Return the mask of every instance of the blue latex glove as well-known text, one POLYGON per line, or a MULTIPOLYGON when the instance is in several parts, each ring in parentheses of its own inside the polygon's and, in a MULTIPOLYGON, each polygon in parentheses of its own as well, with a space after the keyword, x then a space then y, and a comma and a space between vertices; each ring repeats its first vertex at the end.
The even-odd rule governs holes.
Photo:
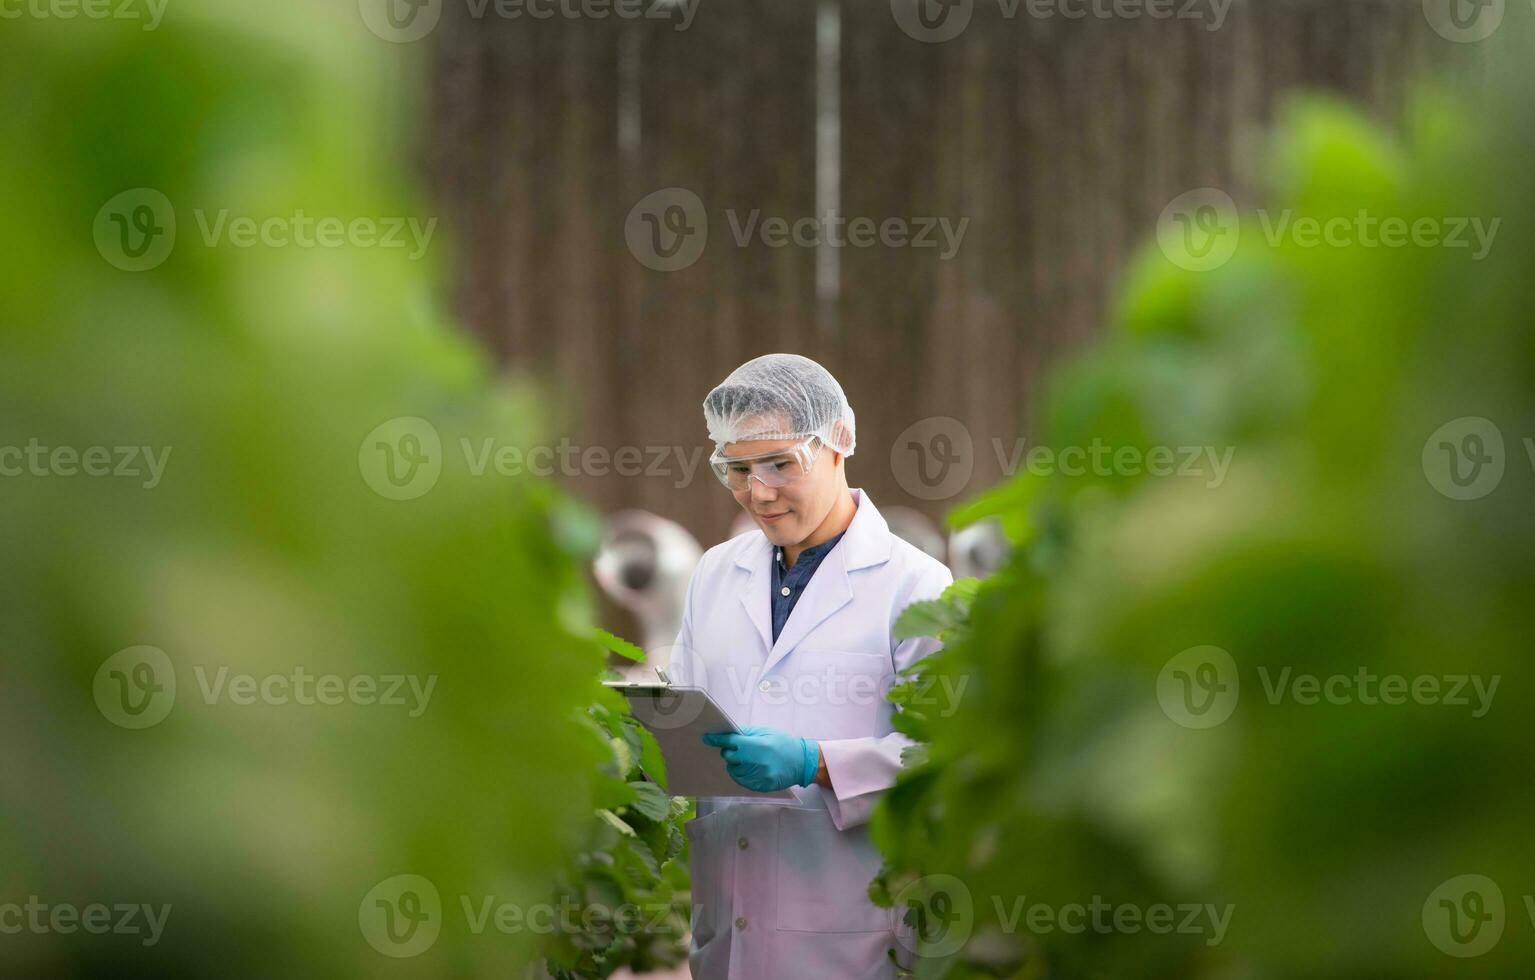
POLYGON ((705 744, 721 748, 728 774, 741 786, 757 792, 772 792, 795 786, 807 786, 813 783, 819 767, 820 751, 816 742, 766 727, 750 727, 739 733, 710 733, 703 736, 705 744))

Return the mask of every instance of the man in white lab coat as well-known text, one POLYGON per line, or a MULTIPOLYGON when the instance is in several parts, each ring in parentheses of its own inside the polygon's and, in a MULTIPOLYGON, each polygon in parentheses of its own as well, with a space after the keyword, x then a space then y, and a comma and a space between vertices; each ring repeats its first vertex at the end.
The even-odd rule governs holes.
POLYGON ((881 865, 865 827, 875 802, 894 782, 907 739, 891 729, 892 706, 884 698, 899 672, 938 648, 934 639, 894 640, 892 626, 907 604, 939 595, 953 579, 946 566, 892 534, 867 493, 848 487, 844 462, 855 446, 854 417, 840 386, 820 364, 796 355, 772 354, 746 363, 709 394, 703 408, 716 449, 710 466, 759 527, 709 550, 694 571, 670 668, 673 682, 701 686, 743 727, 743 735, 708 736, 743 795, 698 800, 698 817, 687 825, 693 886, 691 970, 697 980, 856 980, 895 977, 895 962, 909 963, 910 934, 897 909, 880 909, 869 900, 866 887, 881 865), (782 789, 793 791, 791 801, 750 795, 782 789))

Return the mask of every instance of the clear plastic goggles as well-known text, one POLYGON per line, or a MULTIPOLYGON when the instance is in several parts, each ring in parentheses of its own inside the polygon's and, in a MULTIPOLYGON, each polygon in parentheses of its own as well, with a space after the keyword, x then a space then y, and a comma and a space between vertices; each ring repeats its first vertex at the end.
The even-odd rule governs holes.
POLYGON ((777 489, 795 482, 810 472, 821 447, 820 438, 811 436, 793 446, 765 453, 736 456, 728 456, 717 450, 710 458, 710 466, 722 484, 734 491, 743 491, 748 489, 753 478, 769 489, 777 489))

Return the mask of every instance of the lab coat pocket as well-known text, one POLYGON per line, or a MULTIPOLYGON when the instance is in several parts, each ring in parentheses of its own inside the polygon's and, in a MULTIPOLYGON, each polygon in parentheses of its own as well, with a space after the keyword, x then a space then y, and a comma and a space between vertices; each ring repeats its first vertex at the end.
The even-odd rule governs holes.
POLYGON ((701 947, 715 938, 722 915, 721 906, 729 899, 732 852, 717 845, 721 837, 720 826, 731 816, 728 810, 718 810, 710 814, 686 822, 683 828, 689 842, 689 869, 692 886, 692 904, 691 927, 694 946, 701 947))
POLYGON ((794 706, 794 734, 821 740, 872 737, 888 733, 891 707, 885 699, 893 680, 891 658, 885 654, 822 649, 799 649, 795 653, 789 692, 794 706))
POLYGON ((836 829, 825 810, 784 807, 780 815, 778 878, 776 900, 776 927, 781 931, 832 933, 891 931, 894 927, 894 910, 876 906, 868 896, 868 886, 881 867, 881 857, 863 829, 844 832, 836 829))

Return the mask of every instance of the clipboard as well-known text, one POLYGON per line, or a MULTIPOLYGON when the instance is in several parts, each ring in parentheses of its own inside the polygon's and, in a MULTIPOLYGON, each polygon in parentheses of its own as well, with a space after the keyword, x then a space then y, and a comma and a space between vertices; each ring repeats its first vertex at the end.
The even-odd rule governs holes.
POLYGON ((635 718, 655 737, 665 762, 669 795, 689 797, 746 797, 793 800, 794 796, 788 789, 767 793, 757 793, 735 782, 728 774, 718 748, 704 744, 702 735, 712 732, 739 732, 740 728, 703 688, 665 683, 605 681, 604 685, 624 695, 635 718))

